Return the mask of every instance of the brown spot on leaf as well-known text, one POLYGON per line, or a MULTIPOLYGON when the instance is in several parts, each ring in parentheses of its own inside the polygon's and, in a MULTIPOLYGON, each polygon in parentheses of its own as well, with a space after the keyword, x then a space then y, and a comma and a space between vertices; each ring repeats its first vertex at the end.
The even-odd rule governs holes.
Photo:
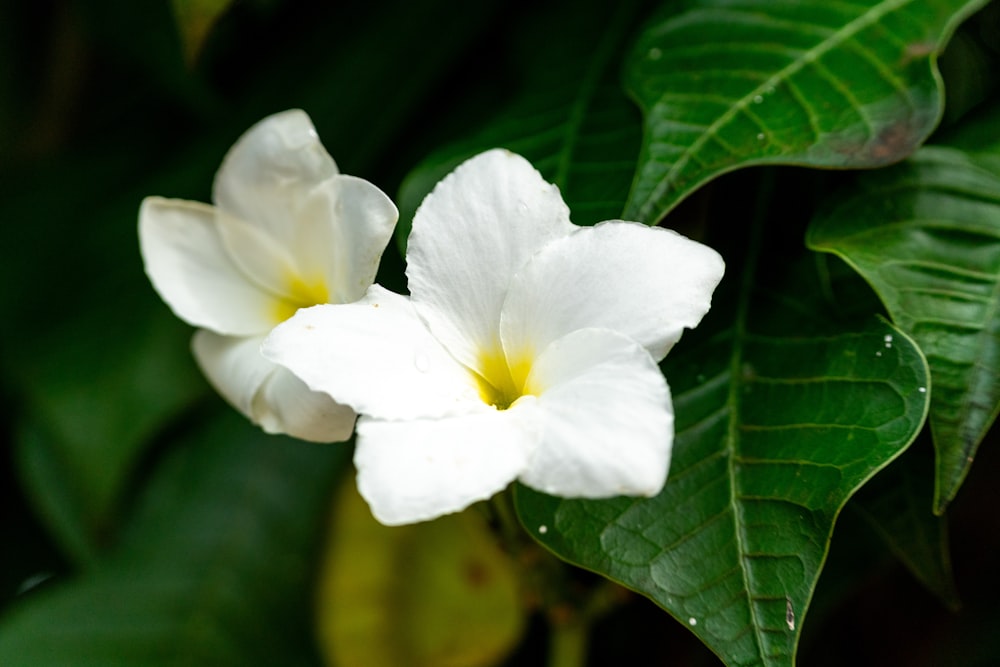
POLYGON ((489 584, 491 578, 489 570, 480 560, 469 560, 464 565, 463 571, 465 579, 472 588, 483 588, 489 584))
POLYGON ((919 41, 907 45, 904 50, 900 62, 900 66, 905 66, 916 60, 922 59, 932 54, 936 51, 936 43, 929 41, 919 41))

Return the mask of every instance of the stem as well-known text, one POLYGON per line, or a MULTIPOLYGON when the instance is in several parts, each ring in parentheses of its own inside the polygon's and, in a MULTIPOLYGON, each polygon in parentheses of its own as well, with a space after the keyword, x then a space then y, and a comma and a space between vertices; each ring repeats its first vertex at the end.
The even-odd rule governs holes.
POLYGON ((586 666, 588 632, 589 624, 583 619, 579 617, 561 621, 550 619, 550 640, 547 667, 582 667, 586 666))

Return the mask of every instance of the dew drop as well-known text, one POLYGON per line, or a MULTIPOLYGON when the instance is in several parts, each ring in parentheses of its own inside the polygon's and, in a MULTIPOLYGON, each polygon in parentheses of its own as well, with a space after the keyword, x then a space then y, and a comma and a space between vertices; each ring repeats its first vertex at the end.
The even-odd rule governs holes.
POLYGON ((891 343, 894 337, 890 334, 886 334, 884 337, 884 341, 887 343, 891 343))
POLYGON ((880 351, 876 351, 875 354, 875 356, 880 357, 882 356, 882 352, 880 351))
POLYGON ((49 572, 41 572, 30 576, 23 581, 17 588, 16 595, 21 595, 40 585, 53 576, 53 574, 49 572))
POLYGON ((538 533, 543 535, 547 533, 548 529, 546 525, 543 524, 538 526, 538 533))
POLYGON ((694 626, 696 626, 698 621, 695 617, 690 617, 688 620, 689 625, 694 626))
POLYGON ((648 54, 648 58, 654 61, 659 60, 662 56, 662 49, 654 47, 649 50, 648 54))
POLYGON ((429 371, 429 360, 426 355, 418 354, 414 359, 414 365, 417 371, 423 373, 429 371))
POLYGON ((766 135, 763 133, 757 133, 756 137, 758 141, 763 142, 766 140, 766 135))
POLYGON ((758 95, 754 96, 753 101, 756 104, 761 104, 763 101, 763 96, 761 95, 758 95))
POLYGON ((926 388, 924 387, 919 387, 918 390, 921 393, 926 393, 926 388))

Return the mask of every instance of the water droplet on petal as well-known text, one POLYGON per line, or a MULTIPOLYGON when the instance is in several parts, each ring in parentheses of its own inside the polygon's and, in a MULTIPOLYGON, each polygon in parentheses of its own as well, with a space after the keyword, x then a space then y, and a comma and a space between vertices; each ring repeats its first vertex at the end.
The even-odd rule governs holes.
POLYGON ((662 51, 660 48, 654 47, 649 50, 648 55, 649 60, 659 60, 662 56, 662 51))
POLYGON ((529 209, 529 208, 528 204, 524 201, 519 199, 518 204, 518 208, 521 213, 527 213, 529 209))

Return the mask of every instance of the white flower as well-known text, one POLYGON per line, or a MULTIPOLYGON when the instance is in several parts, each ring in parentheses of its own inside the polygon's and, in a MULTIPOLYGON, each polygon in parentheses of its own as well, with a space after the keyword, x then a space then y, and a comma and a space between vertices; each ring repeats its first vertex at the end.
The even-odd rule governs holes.
POLYGON ((526 160, 506 151, 494 150, 472 158, 439 183, 415 214, 407 254, 410 299, 373 286, 365 298, 352 306, 306 308, 274 331, 262 347, 264 355, 291 370, 314 389, 325 392, 360 412, 355 458, 359 488, 379 520, 389 525, 416 522, 459 510, 500 490, 515 479, 544 492, 570 497, 606 497, 621 494, 655 495, 665 483, 673 434, 673 412, 668 388, 657 364, 688 327, 695 326, 704 315, 725 267, 717 252, 670 231, 618 220, 587 228, 574 226, 557 188, 545 182, 526 160))
POLYGON ((147 274, 161 296, 179 318, 201 329, 193 336, 193 351, 204 373, 223 397, 267 432, 287 434, 311 441, 335 441, 349 439, 355 422, 355 412, 321 393, 311 391, 300 379, 261 356, 259 346, 274 326, 292 316, 299 307, 357 301, 372 283, 383 251, 391 235, 399 213, 383 192, 364 180, 341 174, 323 147, 307 114, 297 109, 267 117, 246 132, 228 152, 216 176, 213 189, 214 206, 195 202, 149 197, 142 202, 139 219, 139 240, 147 274))

